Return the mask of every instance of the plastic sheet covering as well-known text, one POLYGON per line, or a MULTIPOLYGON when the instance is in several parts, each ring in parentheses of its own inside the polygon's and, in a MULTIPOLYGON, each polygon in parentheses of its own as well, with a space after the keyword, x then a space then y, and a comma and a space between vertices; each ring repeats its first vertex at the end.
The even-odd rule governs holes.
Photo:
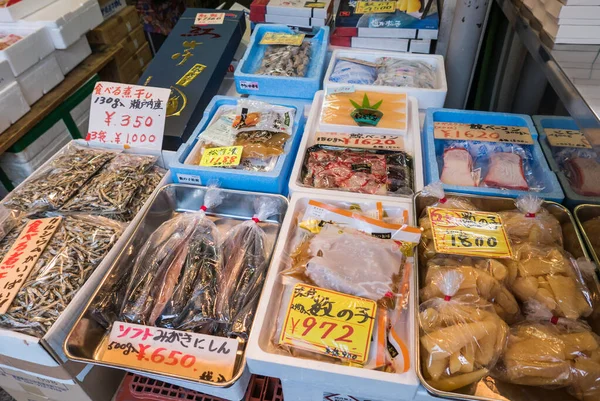
POLYGON ((402 59, 397 59, 389 57, 384 57, 377 60, 378 65, 377 72, 377 78, 373 84, 377 85, 399 87, 408 87, 428 89, 435 89, 436 77, 434 68, 428 63, 420 60, 402 59))
POLYGON ((570 186, 577 194, 585 196, 600 196, 600 184, 597 178, 600 171, 600 158, 594 150, 568 147, 552 147, 553 156, 566 176, 569 181, 570 186))
POLYGON ((260 75, 282 76, 291 77, 304 77, 308 71, 311 60, 311 46, 310 41, 303 41, 300 46, 282 45, 267 45, 261 64, 254 74, 260 75))
POLYGON ((330 77, 330 81, 340 83, 370 85, 374 83, 377 78, 376 68, 371 66, 366 65, 348 60, 338 60, 330 77))

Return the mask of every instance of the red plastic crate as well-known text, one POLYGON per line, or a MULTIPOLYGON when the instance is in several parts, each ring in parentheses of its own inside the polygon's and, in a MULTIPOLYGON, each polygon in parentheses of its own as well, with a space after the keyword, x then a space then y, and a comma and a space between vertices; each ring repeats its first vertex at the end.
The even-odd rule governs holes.
MULTIPOLYGON (((184 400, 189 401, 225 401, 223 399, 190 390, 156 380, 129 373, 125 377, 113 401, 180 401, 184 400)), ((247 401, 283 401, 283 396, 280 380, 262 376, 252 376, 244 400, 247 401)))

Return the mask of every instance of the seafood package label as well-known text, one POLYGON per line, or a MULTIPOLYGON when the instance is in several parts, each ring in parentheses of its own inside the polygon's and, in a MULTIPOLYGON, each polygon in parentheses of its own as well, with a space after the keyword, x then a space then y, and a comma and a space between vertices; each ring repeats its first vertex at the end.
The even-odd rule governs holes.
POLYGON ((287 311, 281 336, 280 342, 296 348, 317 352, 326 355, 351 361, 357 363, 364 363, 368 356, 370 343, 375 321, 377 305, 375 301, 345 294, 305 284, 296 284, 287 311))
POLYGON ((505 228, 500 217, 497 213, 485 212, 478 212, 463 210, 428 207, 428 214, 430 219, 435 249, 438 253, 495 258, 512 258, 512 250, 509 243, 505 228))
POLYGON ((434 122, 434 136, 436 139, 453 140, 466 140, 490 142, 507 142, 528 145, 532 145, 534 142, 531 133, 527 127, 513 126, 504 126, 485 124, 477 124, 446 122, 439 122, 434 122))
POLYGON ((4 257, 0 263, 0 314, 6 313, 11 305, 14 298, 28 277, 61 222, 61 217, 54 217, 29 221, 4 257))
POLYGON ((355 13, 360 14, 386 13, 395 13, 397 1, 357 1, 356 4, 355 13))
POLYGON ((404 137, 393 135, 380 135, 356 133, 348 134, 350 133, 321 132, 316 132, 316 145, 322 145, 341 146, 353 148, 401 151, 405 151, 405 144, 404 137))
POLYGON ((116 321, 113 326, 101 357, 102 361, 114 363, 143 371, 168 374, 195 380, 219 383, 223 383, 232 380, 239 340, 170 329, 160 328, 116 321))
POLYGON ((305 34, 292 34, 276 32, 266 32, 260 42, 261 45, 279 45, 300 46, 304 40, 305 34))
POLYGON ((558 147, 590 148, 591 150, 592 147, 590 143, 581 131, 577 130, 563 129, 544 129, 546 134, 549 142, 551 146, 558 147))
POLYGON ((164 133, 166 115, 170 91, 170 89, 123 84, 102 81, 95 84, 92 96, 89 127, 86 140, 104 145, 127 148, 141 148, 161 150, 164 133))
POLYGON ((223 167, 236 166, 240 164, 243 150, 243 146, 229 146, 229 147, 207 148, 204 152, 199 166, 212 167, 223 167))
POLYGON ((195 19, 194 25, 208 25, 223 24, 225 16, 224 12, 220 13, 214 12, 216 13, 197 13, 195 19))

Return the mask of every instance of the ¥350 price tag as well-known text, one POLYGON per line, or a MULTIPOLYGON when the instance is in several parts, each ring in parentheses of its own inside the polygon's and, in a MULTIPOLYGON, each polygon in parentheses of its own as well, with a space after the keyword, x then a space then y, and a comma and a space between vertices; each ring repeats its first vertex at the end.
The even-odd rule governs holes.
POLYGON ((505 258, 512 257, 512 252, 505 229, 498 214, 489 212, 478 212, 463 210, 447 209, 428 207, 428 214, 430 219, 435 249, 440 253, 487 257, 505 258))
POLYGON ((225 167, 240 165, 243 148, 243 146, 232 146, 228 147, 209 148, 204 151, 202 158, 200 162, 200 166, 211 167, 225 167))
POLYGON ((116 321, 113 326, 101 359, 106 362, 111 362, 133 368, 171 374, 192 379, 219 383, 232 380, 239 340, 220 337, 127 323, 116 321))
POLYGON ((374 301, 324 289, 304 284, 296 284, 288 308, 280 342, 294 347, 352 361, 358 363, 363 363, 367 357, 376 314, 377 305, 374 301))

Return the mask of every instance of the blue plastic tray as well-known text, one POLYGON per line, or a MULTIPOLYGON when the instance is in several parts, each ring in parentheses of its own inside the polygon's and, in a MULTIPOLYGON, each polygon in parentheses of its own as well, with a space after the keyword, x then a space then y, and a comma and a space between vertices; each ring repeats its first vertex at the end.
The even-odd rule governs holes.
MULTIPOLYGON (((537 141, 538 134, 530 117, 525 115, 457 110, 449 109, 439 109, 429 108, 427 112, 423 132, 423 147, 425 167, 425 183, 429 184, 440 179, 441 171, 438 161, 438 156, 442 156, 446 140, 434 139, 434 122, 438 121, 475 124, 488 124, 528 127, 534 139, 534 145, 530 145, 534 160, 532 166, 534 174, 541 179, 545 190, 534 193, 543 198, 561 203, 565 196, 555 175, 551 170, 537 141)), ((528 192, 524 191, 481 187, 469 187, 448 185, 444 184, 444 188, 450 192, 454 192, 492 196, 498 196, 515 198, 528 192)))
POLYGON ((546 129, 566 129, 579 130, 579 128, 573 119, 569 117, 549 116, 534 116, 532 117, 539 134, 539 142, 552 171, 554 171, 563 189, 565 196, 563 203, 567 207, 572 208, 580 204, 589 203, 596 204, 600 204, 600 197, 592 197, 580 195, 572 190, 568 179, 554 158, 551 146, 544 131, 546 129))
POLYGON ((261 64, 265 50, 267 46, 259 44, 266 32, 274 32, 295 33, 292 29, 284 25, 259 24, 253 32, 247 49, 243 57, 240 61, 234 73, 237 92, 243 94, 286 97, 293 98, 312 99, 314 95, 321 87, 325 70, 329 33, 329 27, 321 27, 316 35, 311 38, 311 50, 310 63, 306 77, 288 77, 261 75, 254 74, 261 64))
POLYGON ((288 190, 288 181, 305 125, 304 109, 306 102, 301 100, 281 98, 255 97, 258 99, 273 104, 296 108, 294 125, 291 138, 287 142, 284 148, 284 154, 280 156, 273 170, 268 172, 255 172, 242 170, 210 167, 204 167, 186 164, 184 162, 198 141, 199 136, 206 128, 219 107, 226 105, 235 105, 240 98, 235 97, 215 96, 208 105, 200 122, 187 142, 181 146, 177 152, 176 161, 169 165, 174 183, 188 183, 202 185, 213 179, 217 180, 222 188, 281 194, 286 195, 288 190))

